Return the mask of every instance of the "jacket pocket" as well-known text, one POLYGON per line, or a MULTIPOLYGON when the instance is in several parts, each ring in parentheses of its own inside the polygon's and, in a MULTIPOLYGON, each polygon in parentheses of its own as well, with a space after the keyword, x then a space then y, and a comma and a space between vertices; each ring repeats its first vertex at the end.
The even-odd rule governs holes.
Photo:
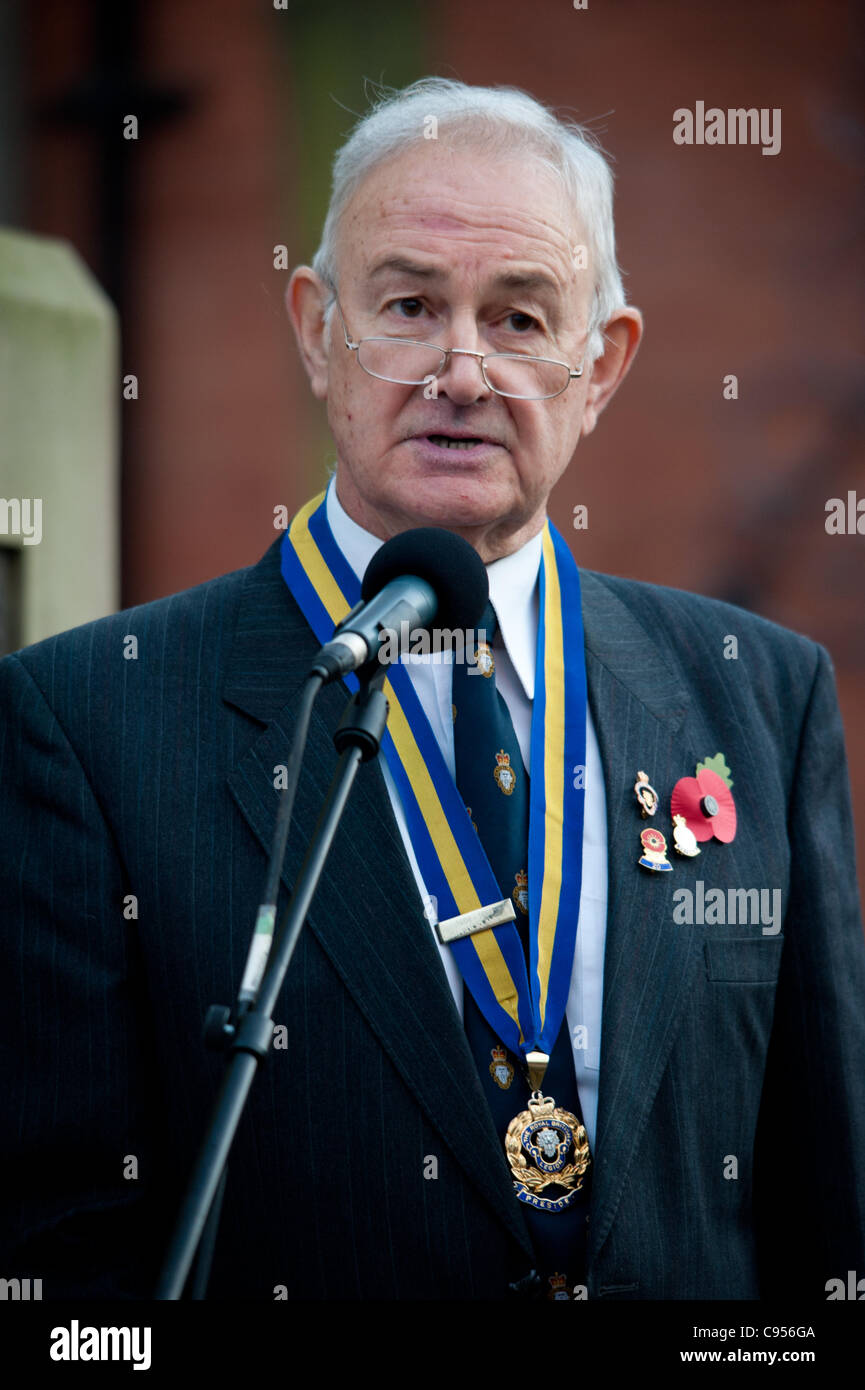
POLYGON ((783 944, 783 935, 767 938, 726 938, 704 942, 707 978, 711 981, 721 983, 773 983, 777 981, 783 944))

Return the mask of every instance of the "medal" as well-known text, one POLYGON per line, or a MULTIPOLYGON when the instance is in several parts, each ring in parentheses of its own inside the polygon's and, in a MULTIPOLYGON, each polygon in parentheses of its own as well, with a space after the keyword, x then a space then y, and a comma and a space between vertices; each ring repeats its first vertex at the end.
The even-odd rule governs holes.
POLYGON ((528 1080, 531 1090, 527 1108, 510 1121, 505 1138, 505 1150, 513 1177, 515 1194, 519 1200, 541 1210, 553 1212, 565 1210, 576 1201, 591 1161, 590 1146, 585 1128, 571 1112, 557 1107, 553 1097, 544 1095, 541 1089, 549 1058, 544 1052, 532 1051, 526 1057, 528 1080), (555 1191, 542 1196, 549 1187, 555 1191))
POLYGON ((529 1098, 527 1108, 510 1121, 505 1141, 506 1153, 513 1177, 516 1196, 521 1201, 541 1210, 554 1212, 564 1210, 576 1201, 591 1160, 586 1129, 572 1113, 558 1108, 553 1098, 536 1089, 529 1098), (552 1188, 554 1193, 541 1195, 552 1188))

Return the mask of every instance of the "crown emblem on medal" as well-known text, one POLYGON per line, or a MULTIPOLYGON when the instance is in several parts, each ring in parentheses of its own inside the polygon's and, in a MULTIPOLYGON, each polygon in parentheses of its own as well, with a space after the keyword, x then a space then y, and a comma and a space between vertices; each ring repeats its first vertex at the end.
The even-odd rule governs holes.
POLYGON ((514 1067, 509 1061, 506 1049, 496 1044, 491 1051, 492 1060, 489 1067, 490 1074, 494 1082, 503 1090, 509 1089, 514 1076, 514 1067))
POLYGON ((516 773, 510 765, 510 755, 502 749, 495 755, 497 764, 493 775, 499 787, 504 794, 511 795, 516 785, 516 773))

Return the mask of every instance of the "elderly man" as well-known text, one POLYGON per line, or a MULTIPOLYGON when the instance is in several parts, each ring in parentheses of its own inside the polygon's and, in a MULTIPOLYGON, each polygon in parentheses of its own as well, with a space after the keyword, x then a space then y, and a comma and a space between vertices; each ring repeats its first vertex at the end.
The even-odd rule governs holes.
MULTIPOLYGON (((2 661, 5 949, 16 993, 2 1013, 17 1055, 3 1128, 20 1197, 6 1273, 40 1273, 46 1296, 149 1292, 212 1095, 215 1068, 198 1041, 203 1007, 235 996, 278 807, 274 781, 291 742, 300 688, 317 648, 356 599, 365 567, 384 540, 417 526, 440 526, 467 539, 486 565, 491 595, 473 664, 435 660, 393 667, 388 747, 360 776, 279 1002, 279 1038, 257 1082, 233 1154, 211 1285, 213 1297, 352 1299, 755 1299, 788 1292, 824 1300, 831 1281, 865 1269, 865 948, 858 912, 843 739, 828 656, 812 642, 712 600, 582 571, 546 517, 549 494, 630 367, 641 335, 640 313, 625 304, 615 259, 609 169, 591 140, 522 93, 429 79, 379 104, 337 155, 332 199, 318 256, 292 274, 286 301, 314 394, 326 402, 336 450, 336 475, 254 567, 47 641, 2 661), (500 925, 453 938, 443 928, 475 903, 500 905, 500 925), (738 634, 740 661, 722 659, 728 633, 738 634), (138 637, 138 661, 123 660, 127 634, 138 637)), ((332 738, 347 692, 334 683, 316 703, 283 880, 288 899, 334 764, 332 738)))

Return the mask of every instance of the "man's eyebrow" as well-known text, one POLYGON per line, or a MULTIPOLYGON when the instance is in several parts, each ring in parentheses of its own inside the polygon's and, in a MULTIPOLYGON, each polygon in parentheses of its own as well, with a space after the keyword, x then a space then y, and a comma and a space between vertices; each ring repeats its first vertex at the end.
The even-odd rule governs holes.
MULTIPOLYGON (((493 288, 515 290, 527 292, 547 292, 557 296, 561 294, 562 288, 553 277, 546 273, 538 271, 514 271, 503 272, 494 278, 491 284, 493 288)), ((392 272, 429 280, 445 278, 448 273, 446 269, 423 264, 402 256, 392 256, 376 264, 369 273, 370 280, 392 272)))
POLYGON ((512 271, 503 273, 495 278, 493 282, 495 287, 532 292, 545 291, 558 295, 562 293, 562 288, 552 276, 542 272, 526 272, 512 271))
POLYGON ((370 270, 368 278, 371 280, 387 273, 392 272, 428 279, 439 278, 447 273, 436 267, 424 265, 404 257, 396 256, 387 258, 378 263, 370 270))

